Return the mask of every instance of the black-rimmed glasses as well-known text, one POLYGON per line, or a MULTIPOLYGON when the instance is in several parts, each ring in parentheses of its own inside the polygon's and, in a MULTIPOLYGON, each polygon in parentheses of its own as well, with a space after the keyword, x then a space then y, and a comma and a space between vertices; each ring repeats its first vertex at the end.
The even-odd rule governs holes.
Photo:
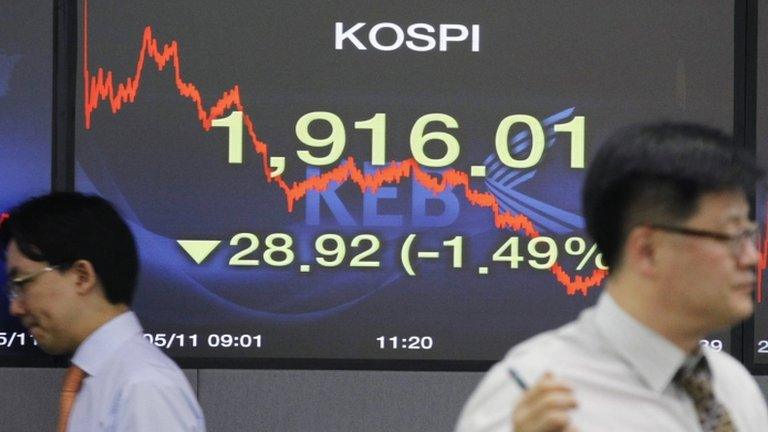
POLYGON ((758 239, 759 235, 758 228, 754 227, 747 229, 735 234, 727 234, 718 232, 661 224, 653 224, 649 226, 652 228, 679 234, 707 238, 713 239, 727 243, 734 255, 739 255, 743 250, 744 244, 749 244, 758 248, 758 239))

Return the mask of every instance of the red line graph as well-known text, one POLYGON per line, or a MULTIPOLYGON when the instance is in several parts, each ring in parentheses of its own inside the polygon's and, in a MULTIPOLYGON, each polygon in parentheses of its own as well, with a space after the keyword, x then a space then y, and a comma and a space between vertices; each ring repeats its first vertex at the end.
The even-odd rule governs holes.
POLYGON ((757 303, 762 303, 763 299, 763 278, 765 270, 768 268, 768 203, 766 203, 766 214, 765 219, 763 222, 763 232, 758 247, 760 254, 760 256, 756 272, 757 279, 756 296, 757 303))
MULTIPOLYGON (((161 47, 150 26, 145 27, 142 38, 142 42, 134 74, 116 85, 113 72, 99 67, 94 75, 90 73, 88 53, 88 1, 85 0, 83 22, 83 64, 85 129, 92 128, 91 115, 104 101, 108 102, 113 114, 117 114, 126 103, 134 103, 139 90, 147 59, 153 61, 160 72, 170 63, 174 70, 174 81, 179 95, 194 102, 198 119, 204 131, 210 130, 212 120, 221 117, 227 111, 233 109, 243 112, 243 122, 255 152, 261 156, 264 175, 267 182, 274 183, 284 192, 288 211, 293 212, 295 203, 305 197, 308 191, 324 191, 331 182, 343 183, 350 181, 357 185, 362 193, 369 191, 374 192, 384 184, 399 183, 402 179, 412 177, 426 188, 436 193, 442 192, 448 188, 463 187, 465 197, 471 205, 490 209, 494 216, 495 226, 500 229, 508 228, 523 233, 531 239, 540 235, 529 218, 522 214, 513 214, 501 210, 498 202, 492 193, 475 190, 470 187, 470 176, 464 172, 448 168, 439 178, 426 172, 412 159, 392 163, 372 173, 364 174, 352 156, 337 167, 314 177, 298 182, 287 183, 281 176, 269 177, 269 146, 257 137, 253 120, 242 104, 239 85, 235 84, 231 89, 224 91, 216 102, 206 109, 196 84, 182 80, 179 44, 175 40, 161 47)), ((607 275, 606 271, 597 268, 589 276, 569 275, 560 264, 556 263, 550 270, 569 295, 579 293, 586 295, 590 288, 598 286, 607 275)))

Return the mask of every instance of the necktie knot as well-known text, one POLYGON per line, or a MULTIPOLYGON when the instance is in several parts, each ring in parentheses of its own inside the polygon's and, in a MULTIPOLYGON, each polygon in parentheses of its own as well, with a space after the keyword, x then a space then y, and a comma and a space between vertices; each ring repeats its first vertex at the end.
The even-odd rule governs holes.
POLYGON ((713 397, 712 380, 711 372, 705 358, 701 357, 697 363, 693 367, 684 365, 678 372, 675 378, 676 383, 690 395, 694 402, 708 398, 713 397))
POLYGON ((62 388, 62 392, 72 392, 77 393, 81 388, 83 379, 87 376, 86 372, 81 369, 75 365, 71 365, 66 372, 63 383, 62 388))

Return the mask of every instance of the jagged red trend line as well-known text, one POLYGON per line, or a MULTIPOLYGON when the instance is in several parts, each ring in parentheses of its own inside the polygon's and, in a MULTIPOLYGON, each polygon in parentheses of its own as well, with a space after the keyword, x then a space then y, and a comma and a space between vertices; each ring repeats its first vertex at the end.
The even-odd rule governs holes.
POLYGON ((763 276, 765 271, 768 266, 768 203, 766 203, 766 216, 763 224, 764 228, 763 234, 761 238, 761 242, 759 246, 760 256, 757 268, 757 276, 756 299, 758 303, 761 303, 763 299, 763 276))
MULTIPOLYGON (((422 170, 413 159, 392 163, 370 174, 365 174, 357 165, 353 157, 349 157, 337 167, 319 175, 290 185, 280 176, 270 177, 268 145, 257 138, 253 122, 242 105, 239 86, 235 85, 223 93, 213 106, 206 110, 200 93, 195 84, 182 80, 178 43, 174 41, 159 48, 159 42, 154 38, 150 25, 144 29, 141 47, 134 75, 115 87, 112 70, 105 73, 104 68, 98 67, 95 77, 91 75, 88 65, 88 1, 85 0, 83 22, 83 64, 85 129, 91 129, 91 114, 98 108, 101 101, 108 100, 113 114, 117 113, 125 103, 133 103, 138 93, 147 57, 154 61, 161 72, 171 60, 174 70, 174 80, 180 95, 193 101, 197 110, 198 118, 204 130, 210 130, 212 120, 221 117, 227 110, 234 109, 243 112, 243 121, 256 153, 261 154, 264 173, 267 182, 275 182, 285 193, 288 211, 293 211, 294 204, 305 196, 308 191, 324 191, 331 182, 343 183, 350 180, 357 185, 363 193, 367 190, 374 192, 382 185, 400 182, 404 178, 412 177, 425 187, 438 194, 447 188, 460 186, 464 188, 466 199, 473 205, 491 209, 496 227, 500 229, 507 228, 522 232, 531 239, 540 235, 529 218, 521 214, 512 214, 501 210, 498 202, 492 194, 475 190, 470 187, 470 179, 467 173, 451 169, 446 171, 438 178, 422 170)), ((595 269, 590 276, 569 275, 557 262, 550 270, 571 296, 578 292, 586 296, 589 289, 600 284, 607 274, 605 270, 595 269)))

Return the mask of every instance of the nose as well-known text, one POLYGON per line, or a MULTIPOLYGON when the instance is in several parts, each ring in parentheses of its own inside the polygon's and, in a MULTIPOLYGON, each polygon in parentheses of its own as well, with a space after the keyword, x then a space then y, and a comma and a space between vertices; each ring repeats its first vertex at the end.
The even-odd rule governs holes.
POLYGON ((9 305, 9 312, 12 316, 19 317, 25 314, 26 310, 22 304, 23 302, 17 298, 10 300, 9 305))
POLYGON ((761 258, 761 252, 757 243, 753 241, 746 242, 746 247, 742 251, 741 255, 739 256, 739 260, 742 265, 746 267, 753 267, 757 265, 761 258))

